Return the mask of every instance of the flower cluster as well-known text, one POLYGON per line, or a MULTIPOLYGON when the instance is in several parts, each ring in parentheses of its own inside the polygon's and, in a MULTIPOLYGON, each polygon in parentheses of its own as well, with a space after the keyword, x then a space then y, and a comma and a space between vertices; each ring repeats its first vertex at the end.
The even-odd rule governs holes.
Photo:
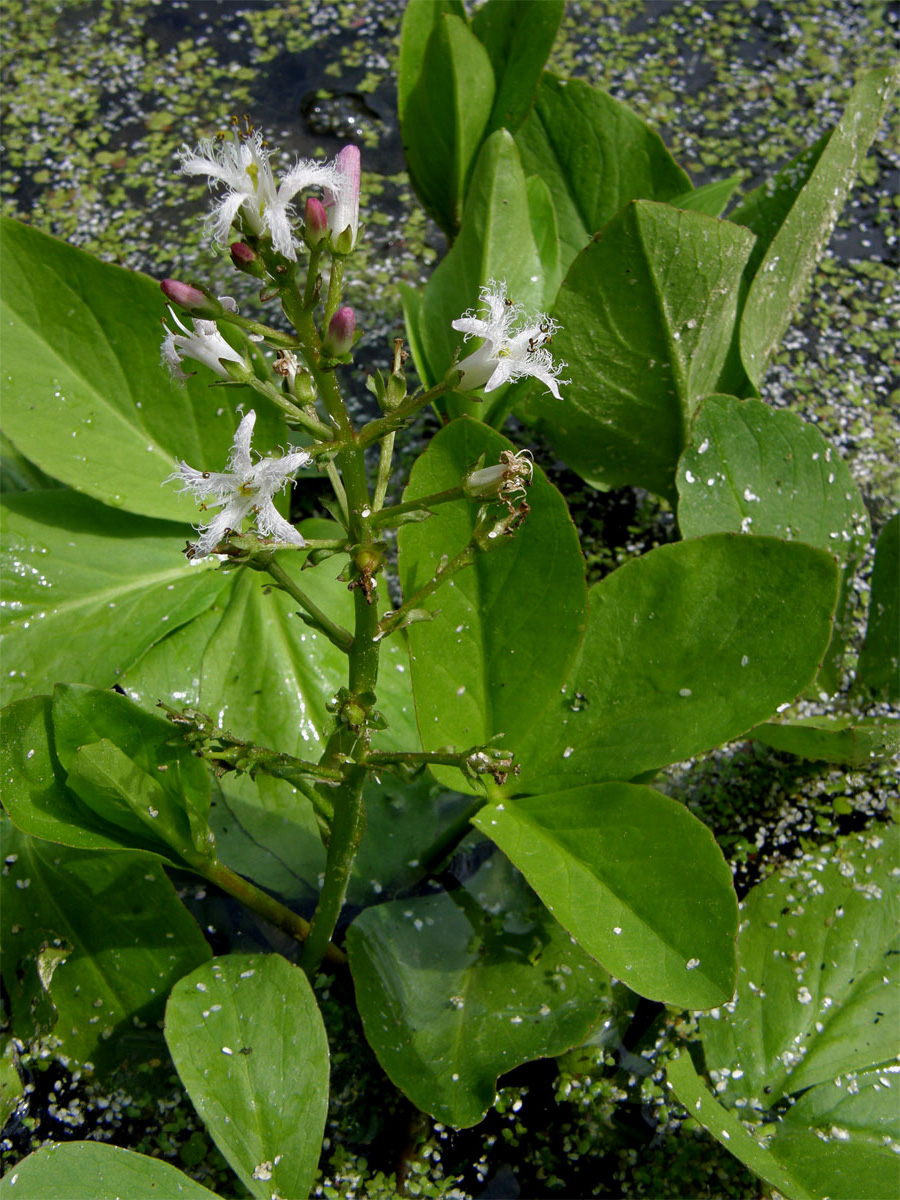
POLYGON ((324 191, 329 228, 336 243, 346 229, 352 230, 345 249, 350 250, 357 237, 360 173, 359 149, 354 146, 345 147, 332 164, 301 159, 276 183, 270 160, 270 149, 261 134, 248 124, 244 129, 234 120, 232 138, 203 139, 195 150, 185 146, 181 150, 182 170, 189 175, 207 176, 211 187, 222 186, 224 190, 214 207, 210 222, 220 243, 227 243, 230 229, 239 219, 246 233, 259 237, 268 234, 276 251, 289 260, 296 261, 296 243, 292 227, 295 214, 293 200, 301 191, 315 187, 324 191))
POLYGON ((302 450, 276 457, 264 457, 254 463, 251 454, 251 439, 257 413, 249 411, 238 425, 225 472, 200 471, 181 461, 174 472, 164 482, 181 481, 181 492, 189 492, 202 502, 200 507, 217 506, 221 509, 208 524, 199 526, 200 538, 191 548, 190 557, 194 560, 208 556, 230 531, 240 531, 244 519, 252 514, 259 532, 279 542, 299 546, 306 544, 298 531, 277 512, 272 499, 288 482, 298 469, 311 463, 311 454, 302 450))
POLYGON ((478 349, 455 365, 454 370, 460 373, 459 390, 483 389, 486 394, 504 384, 528 376, 539 379, 556 398, 560 400, 559 385, 570 381, 557 379, 566 362, 555 363, 547 347, 558 324, 543 313, 527 317, 508 295, 506 283, 491 280, 479 293, 484 315, 477 315, 471 309, 452 323, 452 328, 465 334, 465 341, 475 336, 484 340, 478 349))

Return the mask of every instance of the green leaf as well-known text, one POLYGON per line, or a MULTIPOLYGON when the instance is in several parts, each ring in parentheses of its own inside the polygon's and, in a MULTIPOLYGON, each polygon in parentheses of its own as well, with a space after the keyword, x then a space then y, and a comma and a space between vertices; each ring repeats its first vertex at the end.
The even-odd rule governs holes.
POLYGON ((61 951, 58 962, 44 964, 41 978, 59 1017, 53 1031, 60 1052, 80 1063, 90 1061, 103 1070, 113 1067, 129 1054, 139 1059, 162 1016, 164 996, 180 977, 211 956, 197 924, 180 903, 161 866, 133 853, 100 854, 53 845, 10 829, 4 833, 3 910, 9 933, 4 939, 2 967, 11 1002, 15 1033, 26 1040, 33 1035, 31 1008, 34 998, 18 981, 29 978, 28 965, 47 945, 61 951))
POLYGON ((60 764, 53 747, 50 697, 39 696, 17 702, 4 710, 4 736, 0 743, 4 806, 19 829, 35 837, 69 846, 94 850, 140 850, 147 854, 172 863, 171 851, 158 839, 129 833, 117 825, 111 825, 85 804, 66 786, 66 771, 60 764))
POLYGON ((847 466, 818 430, 793 412, 772 409, 757 398, 741 401, 725 395, 706 398, 693 423, 690 443, 679 462, 677 480, 679 495, 678 520, 685 538, 726 530, 792 539, 830 551, 842 568, 842 586, 831 645, 818 687, 833 692, 839 690, 844 646, 849 632, 853 574, 869 545, 870 525, 863 498, 847 466))
POLYGON ((215 1195, 166 1162, 109 1144, 86 1141, 46 1144, 11 1168, 0 1183, 0 1193, 12 1200, 120 1200, 124 1197, 140 1197, 144 1200, 209 1200, 215 1195))
POLYGON ((529 411, 563 459, 584 478, 605 488, 639 484, 662 495, 672 495, 676 462, 686 442, 691 418, 702 398, 717 389, 732 337, 741 275, 752 245, 752 236, 739 225, 641 200, 628 206, 583 250, 569 270, 553 313, 562 327, 554 337, 554 354, 566 362, 573 381, 563 389, 562 399, 529 411))
POLYGON ((739 400, 729 396, 711 396, 704 401, 692 424, 691 441, 678 464, 679 526, 686 539, 727 530, 799 541, 831 552, 843 566, 856 564, 869 544, 869 519, 859 490, 847 466, 817 428, 789 410, 775 410, 758 399, 739 400))
POLYGON ((23 455, 53 477, 112 506, 144 515, 188 522, 196 520, 195 503, 172 487, 159 487, 180 457, 199 469, 223 469, 238 421, 237 405, 242 402, 258 410, 257 445, 260 450, 283 439, 283 425, 263 398, 242 388, 211 393, 208 386, 214 377, 205 371, 182 386, 171 384, 159 362, 160 320, 165 314, 165 304, 157 283, 144 275, 103 263, 86 253, 6 217, 0 223, 4 292, 0 318, 4 328, 3 417, 5 432, 23 455))
POLYGON ((808 1191, 793 1175, 787 1166, 779 1162, 767 1147, 755 1139, 733 1112, 723 1108, 708 1090, 698 1075, 687 1052, 682 1053, 668 1062, 667 1069, 668 1083, 690 1117, 699 1123, 743 1163, 769 1184, 790 1200, 814 1200, 824 1193, 808 1191))
POLYGON ((19 1072, 17 1063, 18 1057, 12 1038, 5 1035, 0 1041, 0 1123, 3 1127, 17 1109, 23 1093, 23 1082, 19 1072))
POLYGON ((885 695, 894 703, 900 702, 900 514, 896 514, 887 521, 878 537, 871 583, 868 620, 864 644, 859 655, 858 676, 860 688, 876 695, 885 695))
POLYGON ((541 739, 533 739, 526 751, 519 788, 542 793, 610 779, 632 779, 642 773, 690 757, 739 736, 773 714, 779 705, 793 700, 813 678, 828 643, 837 591, 837 568, 832 556, 801 544, 730 534, 719 534, 658 548, 618 569, 590 590, 588 627, 580 656, 566 686, 566 694, 555 699, 541 716, 541 739))
POLYGON ((546 0, 536 5, 530 0, 488 0, 474 15, 471 24, 472 31, 487 50, 493 68, 497 89, 488 129, 488 133, 502 127, 515 131, 526 117, 534 102, 544 65, 551 51, 565 8, 565 0, 546 0))
POLYGON ((861 1195, 877 1200, 893 1200, 897 1193, 897 1146, 900 1142, 900 1130, 894 1088, 896 1084, 896 1061, 886 1071, 878 1068, 853 1073, 857 1091, 850 1095, 845 1079, 831 1081, 810 1089, 800 1096, 775 1133, 770 1146, 773 1154, 798 1176, 815 1196, 830 1196, 838 1200, 854 1200, 861 1195), (828 1148, 822 1153, 823 1140, 828 1148))
POLYGON ((193 1103, 220 1150, 253 1196, 267 1200, 274 1194, 302 1200, 309 1194, 317 1168, 328 1103, 329 1044, 312 990, 303 972, 276 954, 266 955, 235 955, 219 958, 193 972, 174 987, 166 1011, 165 1034, 174 1063, 193 1103))
POLYGON ((159 714, 145 711, 125 696, 80 685, 58 685, 54 691, 52 710, 54 746, 62 767, 68 772, 67 785, 102 819, 141 837, 158 838, 189 863, 212 855, 215 848, 209 833, 210 783, 207 767, 180 738, 173 724, 159 714))
POLYGON ((736 970, 734 944, 737 927, 737 903, 728 866, 710 831, 682 805, 648 787, 622 783, 611 783, 501 802, 484 807, 472 822, 504 850, 564 928, 608 970, 639 994, 686 1008, 708 1008, 727 1001, 733 992, 736 970))
POLYGON ((0 432, 0 493, 51 489, 62 485, 43 472, 20 453, 1 429, 0 432))
POLYGON ((427 773, 408 784, 384 774, 378 784, 374 780, 367 783, 364 795, 366 810, 366 830, 354 861, 348 889, 348 903, 360 906, 383 903, 386 897, 401 893, 420 881, 436 864, 423 861, 423 849, 436 844, 441 835, 455 828, 472 805, 471 797, 441 788, 427 773))
POLYGON ((672 198, 667 202, 673 207, 700 212, 712 217, 720 217, 744 176, 741 172, 726 178, 703 185, 672 198))
POLYGON ((182 706, 200 707, 200 667, 212 636, 220 622, 231 591, 229 580, 211 608, 157 643, 120 677, 119 683, 128 696, 146 710, 161 700, 175 707, 182 706))
POLYGON ((273 894, 288 906, 308 905, 318 900, 319 878, 325 867, 325 850, 312 808, 303 795, 286 783, 261 777, 254 781, 245 777, 227 777, 219 782, 210 817, 219 861, 273 894))
POLYGON ((770 1152, 810 1194, 848 1200, 861 1196, 886 1199, 896 1194, 897 1158, 891 1146, 900 1136, 896 1097, 896 1032, 900 1018, 897 861, 900 839, 895 826, 880 826, 796 861, 754 887, 742 905, 737 994, 732 1004, 702 1020, 700 1032, 711 1078, 723 1105, 740 1105, 744 1117, 762 1118, 770 1152))
POLYGON ((495 95, 494 75, 487 52, 463 20, 446 6, 428 5, 429 13, 416 12, 426 4, 409 4, 403 24, 400 66, 399 111, 402 137, 411 181, 423 204, 450 239, 461 223, 467 187, 473 164, 488 127, 495 95))
MULTIPOLYGON (((507 131, 498 131, 486 141, 478 158, 466 202, 465 214, 459 237, 443 261, 437 267, 424 290, 418 314, 417 330, 427 365, 427 383, 439 383, 450 367, 456 350, 462 358, 470 351, 464 348, 463 336, 452 328, 451 322, 478 305, 480 288, 491 280, 505 281, 514 300, 528 309, 541 306, 543 273, 540 256, 532 235, 528 190, 515 142, 507 131)), ((463 408, 476 412, 483 408, 480 402, 455 398, 454 416, 463 408)))
POLYGON ((532 233, 540 260, 543 279, 543 299, 546 307, 552 307, 558 292, 562 277, 559 237, 551 194, 547 184, 539 176, 531 176, 526 181, 527 194, 532 233))
POLYGON ((689 177, 677 166, 659 136, 623 104, 581 80, 565 80, 545 71, 532 112, 515 135, 526 174, 541 176, 550 188, 558 221, 564 271, 589 240, 629 202, 636 199, 667 201, 691 189, 689 177))
POLYGON ((350 965, 366 1035, 387 1075, 416 1105, 439 1120, 458 1128, 477 1124, 494 1102, 498 1075, 532 1059, 560 1054, 579 1043, 601 1019, 601 1005, 609 999, 609 981, 604 971, 568 938, 505 859, 496 854, 457 890, 369 907, 348 930, 350 965))
POLYGON ((810 281, 861 164, 883 118, 896 82, 896 72, 886 69, 869 71, 854 88, 840 122, 828 135, 774 178, 749 195, 730 219, 747 225, 759 234, 759 243, 750 266, 752 279, 742 313, 740 329, 741 358, 749 379, 758 388, 767 364, 783 336, 810 281))
POLYGON ((206 610, 229 581, 205 563, 191 566, 180 556, 185 530, 176 525, 123 514, 69 491, 53 490, 4 497, 2 555, 6 604, 3 611, 3 702, 49 689, 58 679, 110 687, 149 649, 166 635, 206 610))
MULTIPOLYGON (((504 745, 521 755, 538 719, 564 682, 581 640, 585 619, 584 569, 577 538, 562 497, 535 467, 528 517, 514 535, 476 560, 425 602, 436 612, 436 620, 411 625, 408 631, 413 689, 423 748, 431 751, 450 744, 460 751, 502 733, 504 745)), ((512 446, 504 437, 464 417, 441 430, 414 466, 405 495, 407 499, 456 486, 484 453, 489 464, 512 446)), ((431 579, 443 555, 454 556, 470 542, 478 510, 475 502, 461 501, 441 505, 427 522, 402 527, 398 536, 400 577, 406 598, 431 579)), ((458 771, 437 773, 457 788, 465 786, 458 771)))
MULTIPOLYGON (((221 620, 204 653, 201 671, 200 708, 215 711, 219 724, 239 737, 309 760, 316 758, 333 723, 324 705, 346 681, 347 659, 344 653, 298 618, 296 603, 282 592, 264 590, 264 579, 243 571, 236 579, 221 620)), ((382 645, 377 704, 388 720, 388 728, 372 738, 375 749, 415 748, 417 736, 409 679, 406 643, 401 635, 382 645)), ((307 595, 333 619, 347 628, 353 628, 353 596, 337 578, 346 562, 345 556, 335 556, 310 569, 301 571, 303 556, 286 551, 278 561, 307 595)), ((334 536, 332 522, 303 522, 298 528, 308 536, 334 536)))
POLYGON ((427 385, 431 379, 426 357, 426 353, 419 334, 419 316, 421 305, 421 293, 409 284, 399 283, 398 290, 403 309, 406 337, 418 377, 427 385))
POLYGON ((708 1066, 727 1082, 721 1096, 727 1105, 742 1097, 752 1109, 765 1110, 777 1105, 780 1098, 829 1081, 841 1074, 894 1063, 900 996, 895 984, 898 971, 897 935, 899 911, 897 877, 898 829, 883 825, 831 847, 810 860, 797 860, 754 887, 742 904, 742 930, 738 942, 739 976, 735 1006, 702 1021, 701 1032, 708 1066), (738 1079, 724 1070, 736 1065, 744 1071, 738 1079))
POLYGON ((749 736, 775 749, 815 761, 822 761, 858 767, 900 753, 900 721, 888 719, 843 717, 812 717, 764 723, 751 730, 749 736))
POLYGON ((103 820, 138 838, 157 839, 179 859, 188 863, 194 858, 195 852, 189 841, 189 830, 185 813, 156 780, 140 768, 112 742, 104 739, 96 743, 80 747, 73 756, 67 778, 67 786, 103 820))
POLYGON ((428 41, 445 14, 450 14, 466 20, 467 16, 463 0, 418 0, 406 6, 402 21, 397 83, 398 97, 398 111, 403 119, 409 107, 411 95, 420 83, 423 72, 423 61, 428 41))

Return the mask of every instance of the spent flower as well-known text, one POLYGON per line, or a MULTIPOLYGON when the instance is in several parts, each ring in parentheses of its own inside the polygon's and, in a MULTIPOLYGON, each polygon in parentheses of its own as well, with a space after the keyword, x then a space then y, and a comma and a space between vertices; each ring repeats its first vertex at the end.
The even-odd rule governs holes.
POLYGON ((505 450, 501 452, 499 463, 486 467, 478 465, 463 478, 462 488, 465 495, 472 499, 496 499, 510 503, 524 499, 526 491, 532 480, 534 469, 531 453, 528 449, 516 452, 505 450))
POLYGON ((260 533, 278 542, 299 546, 306 545, 299 532, 279 514, 273 503, 273 497, 286 486, 298 469, 311 463, 311 455, 302 449, 284 455, 261 458, 254 462, 251 453, 251 441, 256 415, 251 409, 242 419, 237 429, 225 472, 200 471, 181 461, 176 464, 176 471, 163 482, 181 481, 180 491, 192 493, 200 502, 202 510, 211 506, 221 508, 210 522, 199 527, 200 538, 191 548, 189 557, 196 559, 208 556, 230 531, 239 531, 245 518, 252 515, 260 533))
POLYGON ((222 185, 225 191, 216 203, 211 219, 217 240, 225 245, 231 227, 240 214, 246 231, 257 236, 269 233, 275 250, 290 260, 296 259, 295 241, 291 227, 295 214, 292 201, 298 193, 309 187, 327 188, 336 195, 342 196, 347 185, 344 175, 337 165, 301 159, 276 183, 270 162, 270 151, 261 134, 250 126, 243 130, 235 123, 231 138, 204 139, 194 151, 186 146, 181 149, 182 169, 187 175, 207 175, 211 187, 222 185))
POLYGON ((539 379, 556 398, 560 399, 558 384, 570 381, 557 379, 566 362, 555 363, 551 354, 546 348, 559 325, 544 313, 527 317, 508 295, 506 283, 492 280, 480 290, 481 316, 470 310, 452 323, 452 328, 465 334, 465 340, 475 337, 483 339, 482 345, 471 354, 457 363, 452 370, 461 373, 458 388, 463 391, 482 389, 487 393, 509 382, 528 376, 539 379))

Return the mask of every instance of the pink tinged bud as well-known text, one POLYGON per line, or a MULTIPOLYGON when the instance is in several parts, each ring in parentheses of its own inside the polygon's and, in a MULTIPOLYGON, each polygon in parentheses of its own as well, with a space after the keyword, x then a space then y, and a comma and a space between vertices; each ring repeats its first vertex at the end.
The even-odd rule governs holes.
POLYGON ((258 260, 258 256, 245 242, 233 242, 230 248, 232 260, 236 266, 243 267, 254 265, 258 260))
POLYGON ((355 329, 355 314, 352 308, 347 305, 338 309, 332 317, 326 334, 323 340, 323 350, 329 357, 339 357, 348 353, 352 348, 355 329))
POLYGON ((168 278, 161 281, 160 286, 166 298, 182 309, 203 316, 208 314, 217 316, 222 307, 205 295, 201 290, 177 280, 168 278))
POLYGON ((325 207, 320 200, 310 196, 306 201, 305 208, 305 239, 309 248, 314 248, 321 244, 328 231, 329 223, 325 207))
POLYGON ((233 265, 238 269, 256 278, 263 279, 267 277, 265 265, 260 257, 250 246, 243 242, 239 241, 230 244, 230 254, 233 265))
POLYGON ((325 206, 328 211, 328 226, 332 235, 332 246, 340 253, 349 253, 355 245, 358 231, 361 164, 359 147, 349 144, 338 154, 334 165, 339 178, 340 187, 325 189, 325 206))

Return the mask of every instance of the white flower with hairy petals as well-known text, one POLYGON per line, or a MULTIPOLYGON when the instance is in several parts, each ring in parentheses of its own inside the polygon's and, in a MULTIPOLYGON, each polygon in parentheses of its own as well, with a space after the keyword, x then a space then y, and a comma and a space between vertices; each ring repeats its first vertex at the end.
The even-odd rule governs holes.
POLYGON ((245 131, 235 128, 231 139, 203 140, 194 151, 184 145, 181 150, 182 171, 187 175, 207 175, 211 187, 221 184, 226 189, 217 202, 210 219, 217 241, 227 243, 230 228, 240 214, 249 232, 259 236, 268 232, 277 251, 290 260, 296 260, 296 244, 290 226, 295 214, 291 202, 298 193, 309 187, 328 188, 341 194, 346 186, 344 177, 333 164, 299 160, 283 177, 277 186, 269 160, 270 153, 261 134, 251 129, 245 131))
POLYGON ((311 463, 311 454, 301 450, 278 457, 261 458, 254 463, 251 454, 251 438, 257 414, 251 410, 242 419, 236 431, 226 472, 208 472, 196 470, 183 461, 177 463, 177 470, 163 482, 181 481, 181 492, 189 492, 201 501, 201 508, 220 507, 219 511, 208 524, 199 526, 200 537, 189 555, 193 560, 208 556, 230 531, 240 531, 243 520, 251 514, 260 533, 278 542, 301 546, 306 544, 298 531, 278 513, 272 499, 291 479, 298 469, 311 463))
POLYGON ((216 323, 210 320, 192 319, 193 330, 189 330, 180 320, 170 306, 169 311, 172 320, 181 332, 173 332, 162 322, 166 333, 161 350, 161 360, 168 368, 173 379, 180 381, 187 380, 190 376, 181 369, 184 358, 189 358, 206 366, 221 378, 226 379, 232 378, 220 360, 231 361, 246 366, 243 356, 230 345, 218 330, 216 323))
POLYGON ((521 308, 508 297, 506 283, 491 280, 480 292, 483 315, 477 315, 471 310, 452 322, 452 328, 465 334, 465 341, 474 336, 483 339, 483 344, 469 356, 457 363, 454 369, 462 373, 458 388, 463 391, 481 389, 487 393, 505 384, 527 376, 539 379, 556 398, 560 399, 558 383, 567 384, 569 380, 557 380, 561 370, 566 366, 565 362, 554 363, 552 354, 545 348, 559 325, 543 313, 526 317, 521 308))

